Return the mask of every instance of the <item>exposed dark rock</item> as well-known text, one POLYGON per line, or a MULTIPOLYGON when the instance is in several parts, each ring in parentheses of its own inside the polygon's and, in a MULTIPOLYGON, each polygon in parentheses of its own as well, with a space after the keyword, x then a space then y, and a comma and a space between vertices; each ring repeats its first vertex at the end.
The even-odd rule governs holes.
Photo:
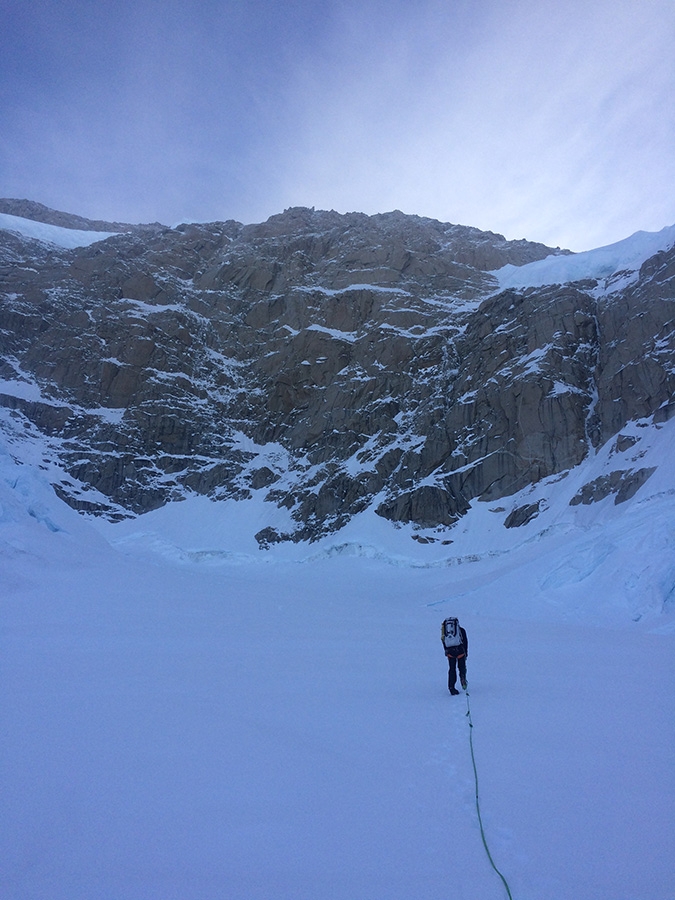
MULTIPOLYGON (((63 496, 75 507, 111 516, 150 509, 193 491, 216 498, 242 498, 268 487, 267 499, 290 510, 296 529, 279 539, 310 540, 340 527, 355 513, 375 503, 379 514, 393 521, 442 528, 457 522, 475 498, 493 502, 577 465, 594 449, 614 437, 617 452, 626 452, 634 438, 618 434, 631 419, 665 421, 675 413, 675 249, 645 262, 637 281, 604 297, 593 282, 498 292, 491 270, 507 263, 519 265, 559 251, 525 241, 507 241, 500 235, 395 212, 376 216, 292 208, 258 225, 224 222, 168 228, 88 221, 22 201, 4 201, 3 211, 67 226, 125 232, 88 247, 67 251, 0 230, 0 406, 11 409, 13 427, 27 439, 41 439, 63 496)), ((636 473, 587 485, 573 502, 586 503, 612 492, 625 499, 643 476, 636 473)))
POLYGON ((630 435, 618 434, 613 450, 613 451, 623 453, 635 445, 639 440, 636 436, 630 435))
POLYGON ((0 213, 6 214, 67 228, 73 229, 106 232, 120 232, 129 231, 149 226, 140 226, 123 223, 88 219, 81 216, 55 210, 34 201, 22 199, 1 198, 0 203, 0 213))
POLYGON ((266 527, 256 534, 255 538, 259 545, 260 549, 268 549, 271 545, 285 541, 290 540, 292 536, 285 534, 281 534, 275 529, 271 527, 266 527))
POLYGON ((633 472, 628 473, 621 483, 615 499, 615 505, 631 499, 656 470, 655 466, 650 468, 643 468, 633 472))
POLYGON ((251 488, 255 490, 266 487, 273 483, 279 479, 279 475, 274 472, 266 466, 261 467, 250 472, 250 482, 251 488))
POLYGON ((581 489, 570 501, 570 505, 575 506, 581 504, 589 505, 605 498, 611 494, 615 494, 615 505, 624 502, 632 497, 654 472, 656 468, 643 468, 638 470, 617 470, 607 475, 604 475, 585 485, 581 489))
POLYGON ((396 522, 413 522, 423 527, 434 527, 440 525, 452 525, 468 510, 469 505, 462 497, 458 497, 443 488, 426 485, 412 491, 400 494, 392 500, 380 504, 376 511, 379 515, 396 522))
POLYGON ((654 412, 653 420, 655 424, 661 424, 675 417, 675 400, 670 401, 666 401, 654 412))
POLYGON ((523 505, 513 510, 507 517, 504 523, 506 528, 520 527, 532 521, 540 513, 540 502, 523 505))

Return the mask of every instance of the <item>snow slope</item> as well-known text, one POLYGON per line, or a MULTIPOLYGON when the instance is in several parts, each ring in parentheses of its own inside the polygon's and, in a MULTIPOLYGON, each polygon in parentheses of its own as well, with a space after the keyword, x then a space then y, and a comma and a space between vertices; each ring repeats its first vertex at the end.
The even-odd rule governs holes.
POLYGON ((80 230, 66 228, 7 214, 0 213, 0 230, 7 230, 35 240, 51 244, 67 249, 87 246, 106 239, 117 234, 117 232, 107 232, 80 230))
POLYGON ((534 287, 552 284, 559 284, 586 279, 607 280, 615 290, 626 285, 626 279, 635 279, 642 264, 657 252, 668 249, 675 244, 675 224, 656 232, 639 231, 622 241, 592 250, 574 254, 548 257, 519 267, 509 264, 491 273, 498 279, 500 289, 534 287), (615 280, 620 272, 625 276, 620 283, 615 280))
POLYGON ((675 486, 671 461, 675 421, 658 428, 635 422, 636 444, 625 451, 604 447, 585 471, 543 484, 511 502, 543 501, 540 516, 518 530, 502 527, 509 507, 477 505, 450 535, 454 544, 418 544, 407 531, 367 516, 317 545, 254 551, 256 506, 184 502, 118 526, 92 525, 58 501, 39 471, 0 453, 0 522, 2 733, 1 749, 0 895, 9 900, 92 900, 269 900, 411 900, 497 900, 507 895, 487 860, 478 828, 465 696, 449 697, 438 630, 443 616, 458 613, 470 637, 469 688, 481 808, 490 849, 516 900, 671 900, 675 805, 675 486), (632 500, 616 505, 612 496, 592 506, 568 506, 582 482, 617 465, 659 467, 632 500))

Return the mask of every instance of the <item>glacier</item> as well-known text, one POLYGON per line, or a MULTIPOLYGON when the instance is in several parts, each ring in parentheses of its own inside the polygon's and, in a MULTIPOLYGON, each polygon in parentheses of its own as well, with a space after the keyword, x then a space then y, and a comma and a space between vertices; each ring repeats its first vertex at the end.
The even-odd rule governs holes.
POLYGON ((451 887, 458 896, 496 898, 506 896, 484 853, 476 813, 465 697, 449 697, 438 631, 444 615, 457 614, 470 635, 469 687, 482 816, 491 853, 516 898, 668 900, 672 887, 675 748, 675 510, 671 460, 675 420, 655 428, 633 423, 635 444, 605 447, 581 469, 528 489, 502 506, 477 502, 452 532, 451 545, 415 543, 408 532, 367 513, 354 518, 344 530, 313 545, 276 546, 262 555, 253 542, 259 499, 231 504, 196 497, 117 524, 80 516, 58 499, 38 465, 18 465, 6 446, 0 454, 0 640, 3 692, 1 883, 5 898, 191 900, 245 898, 443 900, 451 887), (620 459, 621 465, 650 465, 657 470, 636 496, 617 506, 610 496, 590 506, 569 506, 569 499, 588 478, 605 472, 620 459), (531 523, 509 531, 501 522, 512 505, 535 500, 543 511, 531 523))
MULTIPOLYGON (((543 259, 520 266, 508 264, 490 273, 498 280, 499 289, 537 287, 589 279, 602 279, 611 283, 620 272, 627 276, 621 282, 621 287, 635 278, 642 264, 657 253, 671 248, 675 243, 675 225, 664 228, 657 232, 638 231, 629 237, 613 244, 583 252, 566 255, 551 255, 543 259)), ((617 289, 618 285, 613 283, 613 288, 617 289)))

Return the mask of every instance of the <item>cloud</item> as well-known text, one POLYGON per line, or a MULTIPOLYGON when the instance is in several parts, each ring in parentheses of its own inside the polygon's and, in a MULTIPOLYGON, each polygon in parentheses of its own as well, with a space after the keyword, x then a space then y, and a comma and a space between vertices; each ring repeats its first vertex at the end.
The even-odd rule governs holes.
POLYGON ((267 0, 180 3, 175 0, 87 4, 78 0, 41 4, 38 12, 11 0, 0 69, 4 124, 0 139, 0 194, 26 196, 86 215, 135 221, 230 218, 256 222, 292 204, 379 213, 393 208, 580 249, 616 240, 639 228, 655 230, 674 222, 675 128, 675 8, 669 0, 600 0, 558 2, 525 0, 422 0, 418 3, 372 0, 296 1, 283 5, 267 0))
POLYGON ((322 91, 303 82, 298 88, 298 105, 306 104, 304 127, 287 168, 284 200, 300 196, 320 205, 373 211, 396 207, 445 219, 502 230, 512 237, 529 236, 582 249, 590 243, 623 237, 627 228, 658 228, 675 218, 675 207, 666 187, 673 176, 673 106, 669 99, 675 86, 671 48, 674 10, 663 3, 641 5, 637 23, 634 4, 525 4, 493 5, 480 30, 464 32, 467 42, 428 40, 434 29, 434 7, 413 31, 396 29, 374 40, 371 57, 361 68, 353 57, 322 91), (423 59, 430 46, 436 54, 412 76, 410 61, 423 59))

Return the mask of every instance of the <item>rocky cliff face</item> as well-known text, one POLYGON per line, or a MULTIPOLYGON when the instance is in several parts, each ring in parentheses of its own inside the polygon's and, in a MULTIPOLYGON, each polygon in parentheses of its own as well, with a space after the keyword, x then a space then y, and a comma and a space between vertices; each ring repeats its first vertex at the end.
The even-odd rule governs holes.
MULTIPOLYGON (((574 466, 633 419, 668 418, 675 408, 675 249, 652 256, 634 277, 500 290, 494 271, 507 264, 522 266, 561 251, 460 226, 394 213, 376 216, 315 211, 293 208, 257 226, 230 222, 168 227, 94 223, 100 230, 121 232, 91 246, 69 250, 0 230, 0 405, 17 456, 37 448, 59 494, 77 509, 115 517, 146 511, 193 491, 217 498, 243 498, 256 491, 292 511, 295 530, 283 535, 263 528, 260 545, 282 539, 311 539, 342 526, 356 512, 372 504, 387 519, 441 529, 455 523, 475 497, 491 501, 574 466)), ((45 221, 46 213, 5 200, 0 212, 45 221)), ((84 229, 87 220, 49 212, 51 223, 84 229)))

